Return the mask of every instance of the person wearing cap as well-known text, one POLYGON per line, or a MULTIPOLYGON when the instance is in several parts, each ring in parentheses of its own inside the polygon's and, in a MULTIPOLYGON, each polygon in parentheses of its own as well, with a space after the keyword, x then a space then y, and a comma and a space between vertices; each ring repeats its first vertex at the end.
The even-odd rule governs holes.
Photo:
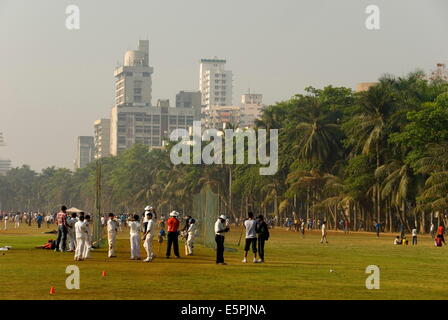
POLYGON ((224 242, 225 238, 224 234, 229 231, 229 228, 225 225, 226 220, 226 216, 221 214, 215 224, 215 241, 217 246, 216 251, 216 264, 221 265, 227 265, 224 261, 224 242))
POLYGON ((155 234, 155 223, 152 218, 153 216, 151 212, 147 212, 146 216, 147 216, 148 223, 147 224, 146 231, 143 237, 144 247, 147 253, 147 258, 143 261, 146 262, 150 262, 154 259, 154 254, 152 248, 153 239, 155 234))
POLYGON ((179 228, 180 222, 177 218, 179 214, 175 211, 170 212, 170 217, 167 222, 168 229, 167 244, 166 258, 168 259, 170 256, 171 252, 171 248, 173 245, 174 254, 176 258, 180 258, 179 252, 178 239, 179 234, 178 230, 179 228))
POLYGON ((195 219, 191 218, 189 220, 189 226, 187 232, 187 239, 185 245, 186 255, 191 256, 193 255, 194 240, 195 238, 197 228, 195 223, 195 219))
POLYGON ((118 230, 119 225, 117 221, 115 220, 115 216, 113 213, 109 213, 109 218, 107 222, 108 246, 109 244, 108 257, 110 258, 114 258, 116 257, 115 253, 116 243, 116 238, 118 230))

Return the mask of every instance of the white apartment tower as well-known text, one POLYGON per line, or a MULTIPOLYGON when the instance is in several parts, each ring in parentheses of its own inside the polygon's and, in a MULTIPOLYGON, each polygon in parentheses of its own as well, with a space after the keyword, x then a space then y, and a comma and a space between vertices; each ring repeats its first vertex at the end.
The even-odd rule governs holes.
MULTIPOLYGON (((0 158, 0 175, 4 175, 10 170, 11 166, 11 161, 7 159, 4 159, 0 158)), ((5 144, 2 132, 0 132, 0 147, 3 147, 7 145, 5 144)))
POLYGON ((151 106, 152 94, 152 80, 153 68, 149 66, 149 40, 140 40, 138 44, 138 49, 127 51, 124 56, 124 62, 122 66, 116 68, 114 74, 116 80, 115 89, 115 106, 151 106))
POLYGON ((110 156, 110 119, 101 119, 94 122, 94 135, 95 155, 95 159, 98 159, 110 156))
POLYGON ((200 62, 200 68, 199 89, 201 93, 202 103, 205 107, 218 106, 232 106, 233 76, 232 71, 226 70, 225 68, 226 64, 226 60, 219 59, 215 57, 214 59, 202 59, 200 62))

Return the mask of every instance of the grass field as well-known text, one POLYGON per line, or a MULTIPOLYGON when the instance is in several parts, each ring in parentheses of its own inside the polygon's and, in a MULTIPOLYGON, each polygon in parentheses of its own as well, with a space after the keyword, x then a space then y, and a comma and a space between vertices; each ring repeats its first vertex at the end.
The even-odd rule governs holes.
MULTIPOLYGON (((0 299, 155 299, 159 300, 174 299, 245 299, 249 300, 268 299, 447 299, 448 295, 446 286, 448 277, 448 252, 446 248, 435 248, 430 237, 420 235, 418 247, 392 245, 394 235, 381 235, 380 240, 372 233, 352 233, 348 235, 339 232, 329 233, 329 245, 319 244, 319 232, 307 233, 304 240, 297 233, 274 229, 266 246, 266 264, 242 264, 242 248, 225 254, 227 266, 217 266, 214 262, 214 250, 196 246, 196 256, 174 259, 156 258, 152 264, 129 260, 129 243, 127 231, 119 234, 117 259, 107 259, 106 249, 94 250, 92 260, 74 263, 72 253, 57 253, 33 248, 56 236, 41 234, 46 228, 39 230, 35 227, 22 226, 16 230, 0 231, 0 246, 11 245, 13 249, 4 253, 0 252, 0 299), (81 290, 69 290, 65 288, 66 267, 73 264, 79 265, 81 273, 81 290), (381 271, 381 290, 367 290, 365 286, 367 265, 378 265, 381 271), (53 285, 56 289, 56 294, 50 297, 49 290, 53 285), (107 277, 100 277, 103 270, 107 272, 107 277)), ((234 229, 226 239, 226 245, 235 249, 240 232, 234 229)), ((155 242, 156 254, 158 246, 155 242)))

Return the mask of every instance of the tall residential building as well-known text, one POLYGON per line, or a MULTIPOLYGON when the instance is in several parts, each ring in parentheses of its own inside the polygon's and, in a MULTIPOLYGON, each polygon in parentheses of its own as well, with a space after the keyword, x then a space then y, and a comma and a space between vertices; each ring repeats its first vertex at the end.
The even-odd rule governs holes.
POLYGON ((116 106, 112 109, 111 120, 111 130, 110 151, 112 155, 117 155, 129 148, 136 143, 144 144, 151 148, 161 148, 163 144, 163 140, 168 138, 171 132, 176 129, 181 128, 188 130, 193 124, 193 121, 200 120, 200 112, 199 119, 195 108, 174 108, 169 106, 169 100, 159 100, 157 106, 151 107, 128 107, 116 106))
POLYGON ((75 169, 84 168, 90 163, 93 162, 94 158, 95 149, 94 144, 94 137, 92 136, 79 136, 78 139, 76 156, 75 165, 75 169))
POLYGON ((241 117, 241 106, 208 106, 203 109, 203 117, 202 122, 205 128, 212 128, 220 130, 231 127, 240 127, 241 117))
POLYGON ((137 143, 144 144, 151 148, 162 148, 163 140, 168 138, 173 129, 181 128, 188 129, 195 120, 200 120, 200 107, 181 107, 177 108, 171 107, 169 100, 159 99, 154 107, 151 102, 151 89, 152 85, 151 78, 154 69, 149 66, 149 41, 139 41, 138 50, 126 52, 124 59, 124 66, 115 69, 116 85, 116 101, 111 113, 110 124, 110 154, 115 156, 137 143))
POLYGON ((226 69, 226 60, 219 59, 215 57, 214 59, 202 59, 200 62, 200 68, 199 89, 201 92, 202 98, 202 105, 209 107, 212 106, 228 106, 232 105, 233 76, 232 72, 226 69))
POLYGON ((430 80, 434 81, 437 80, 441 80, 448 81, 448 69, 446 68, 446 64, 442 63, 438 63, 436 66, 436 69, 432 71, 430 76, 430 80))
POLYGON ((94 154, 95 159, 98 159, 110 156, 110 119, 101 119, 94 122, 94 136, 95 156, 94 154))
POLYGON ((116 68, 114 74, 116 80, 115 87, 115 105, 120 106, 151 106, 152 96, 152 80, 153 68, 149 66, 149 40, 140 40, 138 44, 138 49, 127 51, 124 56, 124 62, 122 66, 116 68))
MULTIPOLYGON (((0 175, 4 175, 10 170, 11 166, 11 161, 7 159, 4 159, 0 158, 0 175)), ((6 146, 3 136, 2 132, 0 132, 0 147, 2 147, 6 146)))
POLYGON ((240 127, 253 127, 256 120, 260 117, 263 107, 263 94, 258 94, 249 93, 242 96, 241 105, 241 112, 240 127))

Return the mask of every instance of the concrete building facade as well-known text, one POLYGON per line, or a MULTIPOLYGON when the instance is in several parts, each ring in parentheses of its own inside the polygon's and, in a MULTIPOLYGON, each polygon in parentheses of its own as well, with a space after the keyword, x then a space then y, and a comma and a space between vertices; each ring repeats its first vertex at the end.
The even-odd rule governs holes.
POLYGON ((240 127, 252 127, 255 125, 255 121, 259 118, 264 107, 263 104, 263 95, 259 94, 247 93, 242 96, 241 103, 241 112, 240 127))
MULTIPOLYGON (((7 159, 4 159, 0 157, 0 175, 6 175, 7 173, 11 168, 11 161, 7 159)), ((3 134, 4 133, 0 132, 0 148, 6 146, 6 144, 4 140, 3 134)))
POLYGON ((208 107, 213 106, 231 106, 233 97, 233 75, 232 71, 226 70, 226 60, 215 58, 213 59, 202 59, 200 62, 200 68, 199 89, 201 93, 201 104, 208 107))
POLYGON ((110 119, 101 119, 94 122, 94 140, 95 154, 93 158, 98 159, 110 156, 110 119))
POLYGON ((88 164, 94 161, 95 148, 94 145, 94 137, 92 136, 80 136, 79 138, 78 136, 77 147, 76 157, 75 164, 75 169, 85 168, 88 164))

